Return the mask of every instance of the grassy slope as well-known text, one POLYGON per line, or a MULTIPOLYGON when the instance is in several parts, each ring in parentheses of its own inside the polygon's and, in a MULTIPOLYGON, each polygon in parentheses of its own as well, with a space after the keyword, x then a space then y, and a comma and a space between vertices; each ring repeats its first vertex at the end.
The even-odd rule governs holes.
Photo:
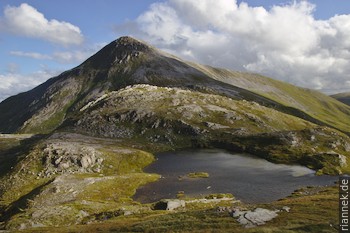
POLYGON ((238 72, 204 66, 196 64, 192 64, 193 66, 216 79, 235 86, 252 91, 262 96, 264 96, 281 104, 301 110, 310 116, 326 124, 334 127, 345 132, 350 132, 350 107, 328 96, 316 91, 302 88, 283 82, 259 75, 250 73, 238 72))
POLYGON ((325 168, 322 172, 330 174, 336 174, 341 170, 347 174, 350 170, 349 164, 340 168, 338 155, 326 154, 332 151, 349 158, 350 142, 347 136, 333 129, 322 127, 293 116, 250 102, 233 100, 223 96, 208 94, 175 88, 164 88, 146 85, 138 85, 111 93, 103 100, 97 103, 78 115, 79 126, 72 127, 87 134, 103 136, 105 132, 124 131, 115 136, 144 140, 145 144, 157 140, 176 148, 193 146, 193 141, 206 146, 217 146, 232 150, 248 152, 278 163, 297 163, 309 166, 316 170, 325 168))
MULTIPOLYGON (((45 139, 41 141, 26 152, 20 151, 22 154, 16 164, 10 172, 0 178, 0 210, 6 212, 0 213, 0 219, 6 222, 7 228, 17 229, 22 225, 32 226, 30 224, 61 225, 74 224, 78 222, 93 220, 107 213, 119 212, 121 208, 128 210, 140 206, 131 199, 139 186, 157 180, 159 176, 154 174, 144 174, 141 169, 155 160, 151 154, 132 148, 122 146, 114 141, 73 135, 68 138, 64 136, 59 139, 45 139), (43 163, 44 159, 43 149, 47 143, 66 143, 68 141, 77 145, 94 147, 102 153, 103 163, 102 171, 98 173, 60 173, 44 177, 36 175, 44 169, 43 163)), ((4 139, 0 141, 2 146, 5 142, 4 139)), ((5 150, 11 147, 6 145, 5 150)))
MULTIPOLYGON (((44 228, 33 228, 23 232, 138 232, 211 232, 214 228, 216 232, 330 232, 336 231, 330 225, 336 226, 337 216, 337 188, 329 188, 318 190, 313 196, 309 190, 300 190, 291 197, 274 203, 258 206, 270 209, 280 209, 284 206, 292 207, 290 213, 281 212, 278 218, 261 227, 249 229, 243 228, 227 213, 216 213, 216 206, 231 206, 230 202, 225 201, 218 204, 205 204, 187 205, 186 211, 175 212, 157 211, 152 211, 149 205, 141 205, 130 199, 139 185, 156 180, 158 176, 142 173, 140 169, 153 160, 150 154, 132 148, 143 148, 142 143, 130 140, 117 140, 101 139, 76 135, 70 136, 61 136, 54 141, 82 143, 97 147, 103 154, 105 161, 103 176, 96 174, 77 174, 63 177, 63 185, 59 189, 56 183, 49 180, 54 178, 36 180, 28 171, 35 171, 40 170, 40 148, 34 147, 30 154, 18 163, 11 175, 17 174, 15 180, 5 177, 1 180, 2 184, 10 182, 5 194, 2 198, 2 204, 7 204, 13 203, 11 208, 20 208, 21 212, 15 212, 7 224, 8 228, 17 228, 22 224, 44 224, 52 227, 44 228), (64 197, 70 193, 72 188, 80 193, 72 200, 65 201, 64 197), (124 216, 125 211, 134 212, 129 216, 124 216), (88 222, 92 223, 88 225, 75 225, 88 222), (26 171, 21 171, 25 163, 26 171)), ((250 209, 257 207, 243 204, 237 204, 243 207, 250 209)), ((53 139, 49 139, 41 143, 46 143, 53 139)))
POLYGON ((336 99, 341 102, 346 103, 344 104, 350 105, 350 92, 345 92, 347 93, 341 93, 333 95, 331 95, 331 97, 336 99))
POLYGON ((350 96, 350 92, 343 92, 345 93, 340 93, 332 95, 330 96, 337 99, 338 98, 349 98, 350 96))
MULTIPOLYGON (((43 232, 47 231, 54 232, 135 232, 213 232, 251 233, 259 233, 263 232, 270 233, 300 233, 304 232, 317 233, 326 233, 337 232, 338 216, 338 191, 337 187, 330 187, 326 188, 311 188, 297 191, 291 196, 285 199, 275 202, 269 204, 257 205, 233 204, 234 206, 238 205, 242 208, 254 209, 256 207, 260 207, 274 210, 287 206, 291 208, 289 213, 283 211, 278 213, 278 217, 269 222, 265 225, 254 228, 245 228, 239 225, 227 212, 219 214, 216 210, 216 205, 199 205, 195 207, 188 206, 186 211, 167 212, 165 211, 155 211, 129 216, 123 216, 112 218, 110 220, 94 224, 55 228, 42 228, 29 230, 23 232, 43 232)), ((233 206, 228 202, 222 202, 217 206, 233 206)))

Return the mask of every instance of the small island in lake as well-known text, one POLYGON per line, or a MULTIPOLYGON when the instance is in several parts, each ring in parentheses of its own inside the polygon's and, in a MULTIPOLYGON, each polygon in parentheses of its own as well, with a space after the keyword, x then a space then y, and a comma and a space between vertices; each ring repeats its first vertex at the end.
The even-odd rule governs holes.
POLYGON ((192 172, 188 174, 187 173, 187 177, 192 178, 209 178, 209 173, 205 172, 192 172))

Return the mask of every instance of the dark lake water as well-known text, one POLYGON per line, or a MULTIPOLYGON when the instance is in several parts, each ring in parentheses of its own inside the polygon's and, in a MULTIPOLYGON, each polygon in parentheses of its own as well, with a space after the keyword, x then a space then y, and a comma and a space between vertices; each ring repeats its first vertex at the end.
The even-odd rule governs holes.
POLYGON ((231 193, 238 199, 247 203, 262 203, 274 201, 285 197, 291 194, 296 189, 307 186, 325 186, 334 184, 338 177, 332 176, 316 176, 314 171, 302 166, 274 164, 262 159, 246 154, 233 154, 223 150, 212 149, 208 150, 192 150, 173 152, 161 153, 157 155, 157 161, 145 168, 145 172, 161 174, 163 177, 156 182, 148 184, 138 189, 134 199, 143 203, 152 202, 165 198, 175 198, 178 191, 184 191, 186 196, 199 197, 214 193, 231 193), (193 179, 189 178, 179 179, 180 175, 185 177, 189 172, 205 172, 209 173, 209 178, 199 178, 193 179))

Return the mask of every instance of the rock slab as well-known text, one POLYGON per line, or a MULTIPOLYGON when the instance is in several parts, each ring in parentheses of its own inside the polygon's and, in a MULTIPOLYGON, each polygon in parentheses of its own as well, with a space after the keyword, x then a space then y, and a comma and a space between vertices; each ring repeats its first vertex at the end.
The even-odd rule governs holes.
POLYGON ((253 210, 242 211, 238 209, 234 209, 232 212, 232 216, 237 219, 238 222, 248 228, 255 227, 261 225, 262 225, 278 216, 277 213, 280 210, 270 210, 261 208, 257 208, 253 210))

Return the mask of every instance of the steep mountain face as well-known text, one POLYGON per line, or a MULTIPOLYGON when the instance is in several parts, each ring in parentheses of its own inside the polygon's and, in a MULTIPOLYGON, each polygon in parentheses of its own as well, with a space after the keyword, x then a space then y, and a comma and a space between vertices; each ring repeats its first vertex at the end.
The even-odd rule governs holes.
POLYGON ((126 37, 122 37, 108 45, 81 65, 50 80, 38 87, 32 90, 7 99, 0 104, 0 132, 7 133, 22 132, 46 133, 50 132, 60 125, 69 113, 74 112, 87 103, 98 98, 109 91, 117 90, 128 85, 141 83, 145 83, 162 86, 180 86, 185 88, 198 89, 209 92, 216 92, 234 97, 240 98, 244 97, 250 99, 269 101, 263 97, 256 96, 248 91, 231 86, 212 79, 210 77, 179 60, 165 56, 160 52, 153 48, 132 38, 126 37))
POLYGON ((350 132, 350 107, 343 105, 329 97, 317 92, 307 90, 254 74, 236 72, 190 63, 160 51, 144 43, 129 37, 122 37, 112 42, 81 65, 52 79, 32 90, 7 99, 0 104, 0 132, 6 133, 21 132, 47 133, 55 129, 68 117, 89 102, 93 101, 107 93, 134 84, 147 84, 168 87, 177 87, 226 96, 235 99, 243 99, 256 102, 265 106, 273 108, 288 114, 297 116, 317 124, 330 126, 345 132, 350 132))
POLYGON ((341 93, 330 96, 345 104, 350 105, 350 93, 348 92, 344 93, 341 93))

